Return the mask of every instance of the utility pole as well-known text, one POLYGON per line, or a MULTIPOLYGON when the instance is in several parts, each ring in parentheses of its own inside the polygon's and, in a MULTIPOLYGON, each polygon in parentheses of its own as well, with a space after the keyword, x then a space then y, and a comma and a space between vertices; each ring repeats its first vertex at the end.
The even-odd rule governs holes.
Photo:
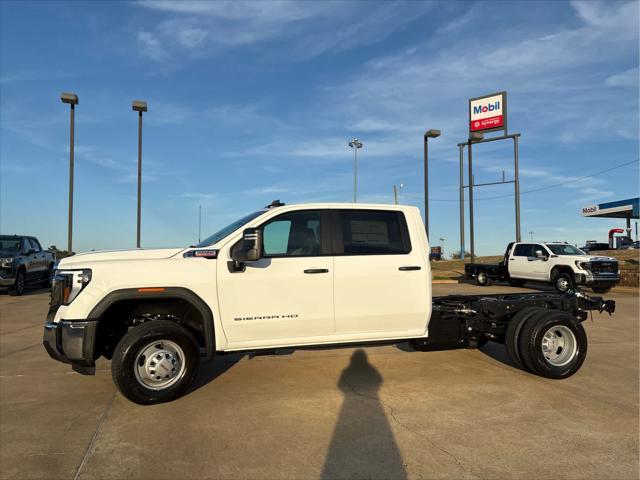
POLYGON ((535 232, 531 231, 529 233, 530 235, 530 239, 532 243, 533 241, 533 236, 535 232))
POLYGON ((393 187, 394 203, 394 205, 397 205, 398 203, 398 190, 396 185, 394 183, 393 187))

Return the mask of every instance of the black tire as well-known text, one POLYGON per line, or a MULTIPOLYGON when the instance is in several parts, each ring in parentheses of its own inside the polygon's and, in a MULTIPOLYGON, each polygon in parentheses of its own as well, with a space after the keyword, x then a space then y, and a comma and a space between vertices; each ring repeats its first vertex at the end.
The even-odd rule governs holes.
POLYGON ((565 293, 570 290, 574 289, 574 284, 572 276, 567 273, 562 272, 558 272, 553 278, 553 284, 557 291, 561 293, 565 293))
POLYGON ((477 285, 482 286, 487 286, 489 283, 489 278, 485 270, 479 270, 477 273, 476 277, 476 281, 477 285))
POLYGON ((20 268, 17 272, 14 284, 8 291, 9 295, 14 296, 22 296, 24 292, 25 288, 25 273, 24 269, 20 268))
POLYGON ((596 293, 601 294, 605 294, 611 291, 611 287, 606 287, 602 288, 592 288, 592 290, 596 293))
POLYGON ((519 352, 523 361, 531 372, 546 378, 557 379, 568 378, 578 371, 586 358, 587 350, 587 337, 584 328, 573 316, 566 312, 554 310, 545 310, 530 317, 525 323, 521 331, 518 341, 519 352), (563 342, 561 347, 557 344, 552 344, 553 348, 545 354, 543 347, 543 341, 546 333, 551 333, 563 342), (555 364, 547 355, 560 355, 555 364), (566 363, 561 363, 562 355, 566 355, 566 363))
POLYGON ((508 279, 510 285, 514 287, 522 287, 525 283, 525 281, 523 280, 510 278, 509 281, 508 279))
MULTIPOLYGON (((154 320, 140 325, 129 330, 119 342, 114 352, 111 365, 112 378, 117 387, 123 395, 134 403, 145 405, 168 402, 178 398, 184 394, 196 378, 200 360, 198 343, 192 334, 183 327, 174 322, 163 320, 154 320), (152 347, 155 341, 159 343, 153 347, 167 347, 162 341, 177 344, 182 350, 185 357, 179 360, 184 369, 179 375, 177 380, 165 388, 155 389, 147 387, 137 376, 138 366, 136 362, 137 357, 144 350, 152 347)), ((141 369, 144 365, 146 357, 141 357, 141 369)))
POLYGON ((518 343, 521 330, 526 321, 532 316, 540 311, 540 307, 527 307, 516 313, 509 323, 505 335, 505 345, 508 356, 514 366, 520 369, 527 370, 527 368, 522 360, 519 351, 518 343))

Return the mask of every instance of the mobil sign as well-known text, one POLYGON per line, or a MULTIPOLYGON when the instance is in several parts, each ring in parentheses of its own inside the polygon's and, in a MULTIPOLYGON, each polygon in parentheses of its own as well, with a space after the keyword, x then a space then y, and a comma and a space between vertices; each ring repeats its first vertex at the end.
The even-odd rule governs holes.
POLYGON ((506 130, 506 91, 498 93, 470 99, 469 104, 469 123, 470 132, 477 132, 499 130, 506 130))

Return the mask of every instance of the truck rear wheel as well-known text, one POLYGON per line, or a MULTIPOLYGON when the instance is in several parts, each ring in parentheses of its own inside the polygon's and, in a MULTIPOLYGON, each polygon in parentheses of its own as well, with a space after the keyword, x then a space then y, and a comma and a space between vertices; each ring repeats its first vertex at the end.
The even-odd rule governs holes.
POLYGON ((476 276, 476 283, 480 286, 487 286, 489 283, 489 279, 487 273, 483 270, 479 270, 476 276))
POLYGON ((518 341, 518 350, 523 361, 530 371, 540 376, 555 379, 568 378, 579 370, 585 359, 587 351, 587 337, 583 326, 571 315, 563 311, 545 310, 531 316, 522 327, 518 341))
POLYGON ((174 322, 162 320, 154 320, 135 327, 122 337, 114 352, 111 367, 113 381, 124 396, 133 402, 144 405, 167 402, 178 398, 186 392, 196 378, 199 362, 199 348, 196 340, 189 331, 174 322))
POLYGON ((516 313, 507 326, 505 337, 505 344, 508 356, 515 367, 525 370, 527 368, 522 360, 519 351, 518 343, 521 330, 526 321, 534 315, 542 310, 538 307, 527 307, 516 313))

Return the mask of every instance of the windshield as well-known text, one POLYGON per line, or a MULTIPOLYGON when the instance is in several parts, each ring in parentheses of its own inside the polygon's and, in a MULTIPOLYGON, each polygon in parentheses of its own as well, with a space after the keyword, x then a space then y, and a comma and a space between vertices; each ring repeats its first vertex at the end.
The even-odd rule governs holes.
POLYGON ((265 213, 265 209, 260 211, 254 212, 234 222, 218 231, 198 244, 197 247, 204 247, 215 244, 227 236, 231 233, 240 228, 244 225, 248 223, 252 220, 265 213))
POLYGON ((21 237, 2 236, 0 239, 0 251, 2 255, 6 255, 19 254, 21 250, 21 237))
POLYGON ((558 255, 586 255, 586 253, 576 247, 571 245, 561 244, 546 244, 546 246, 553 254, 558 255))

